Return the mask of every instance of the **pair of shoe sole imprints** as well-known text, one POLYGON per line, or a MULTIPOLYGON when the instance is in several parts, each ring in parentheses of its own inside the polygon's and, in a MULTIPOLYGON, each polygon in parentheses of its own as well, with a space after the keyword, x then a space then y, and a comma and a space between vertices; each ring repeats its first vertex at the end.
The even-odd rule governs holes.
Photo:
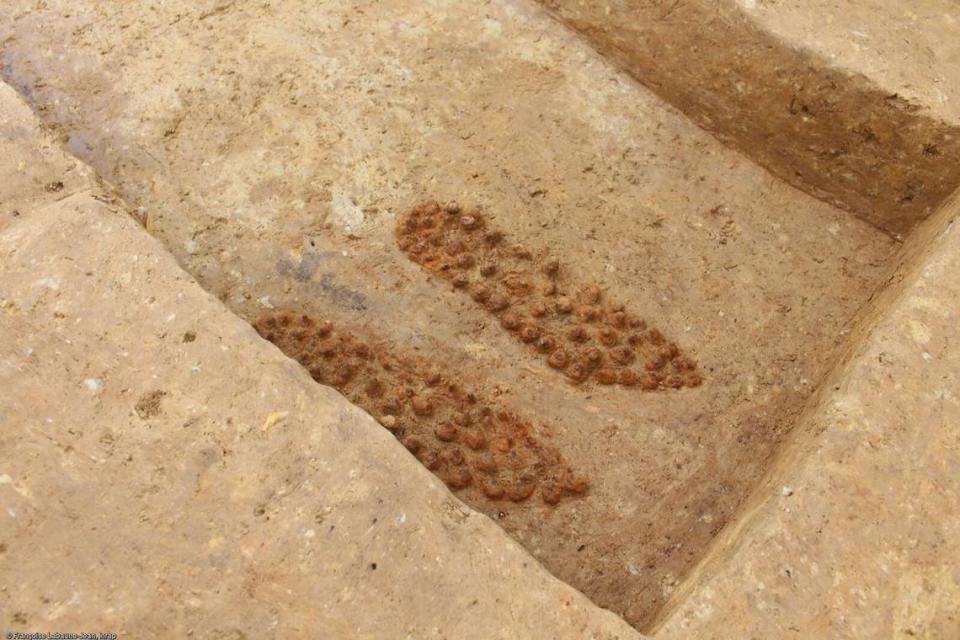
MULTIPOLYGON (((319 383, 331 385, 372 415, 453 490, 486 500, 524 502, 538 490, 547 505, 556 505, 565 498, 585 494, 590 482, 573 471, 561 453, 538 438, 532 425, 501 404, 463 389, 448 373, 421 358, 402 353, 373 336, 339 330, 318 318, 289 311, 274 311, 260 317, 254 325, 259 333, 302 364, 319 383)), ((503 328, 577 386, 612 385, 649 392, 700 386, 702 379, 697 363, 656 329, 617 303, 604 302, 601 290, 596 286, 576 287, 570 283, 557 260, 512 243, 479 212, 429 201, 417 206, 399 219, 395 237, 401 250, 426 271, 445 280, 496 317, 503 328)))

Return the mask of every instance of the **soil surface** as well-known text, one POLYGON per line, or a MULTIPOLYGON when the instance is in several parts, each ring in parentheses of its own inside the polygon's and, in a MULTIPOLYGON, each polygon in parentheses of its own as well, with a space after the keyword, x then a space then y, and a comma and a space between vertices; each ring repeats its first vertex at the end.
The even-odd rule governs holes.
POLYGON ((739 0, 624 0, 612 4, 557 0, 541 0, 562 22, 581 33, 593 46, 694 120, 785 181, 847 210, 901 239, 960 186, 960 168, 953 160, 960 152, 960 119, 947 108, 948 96, 943 93, 922 97, 908 89, 901 95, 903 76, 931 89, 929 59, 943 60, 934 70, 947 76, 955 69, 959 31, 955 0, 916 0, 907 11, 896 3, 875 0, 841 3, 830 0, 808 2, 739 0), (915 40, 918 28, 937 24, 915 40))
MULTIPOLYGON (((173 1, 154 6, 51 0, 7 3, 0 12, 3 73, 67 147, 114 185, 153 233, 203 286, 249 322, 283 309, 323 319, 354 336, 376 336, 390 351, 436 363, 462 388, 519 415, 536 440, 561 452, 567 465, 591 481, 588 493, 549 505, 539 498, 508 504, 496 521, 557 576, 641 628, 650 623, 756 484, 829 365, 854 315, 881 282, 897 242, 874 227, 783 183, 720 143, 611 65, 533 4, 509 1, 432 3, 282 2, 265 5, 173 1), (675 342, 688 379, 645 393, 629 384, 604 384, 599 367, 584 384, 573 385, 499 316, 407 257, 394 233, 404 214, 430 198, 477 207, 510 241, 551 255, 575 294, 582 282, 675 342)), ((647 371, 649 333, 634 354, 638 378, 647 371)))
MULTIPOLYGON (((0 626, 5 636, 56 638, 91 630, 120 638, 273 638, 510 640, 543 637, 559 640, 632 640, 640 636, 620 619, 551 575, 490 519, 466 507, 369 416, 331 388, 316 384, 306 372, 200 287, 94 180, 81 187, 80 170, 47 145, 25 107, 10 120, 0 117, 0 140, 16 140, 14 152, 1 158, 0 202, 14 196, 22 213, 0 231, 0 626), (69 168, 74 193, 50 203, 42 186, 69 168), (30 158, 32 186, 17 180, 19 162, 30 158)), ((12 91, 0 85, 0 114, 7 115, 12 91)))

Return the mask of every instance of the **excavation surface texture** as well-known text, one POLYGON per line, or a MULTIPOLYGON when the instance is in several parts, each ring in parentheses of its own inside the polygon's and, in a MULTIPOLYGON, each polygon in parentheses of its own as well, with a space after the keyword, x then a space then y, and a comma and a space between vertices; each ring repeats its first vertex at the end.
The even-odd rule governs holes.
MULTIPOLYGON (((0 231, 0 396, 2 473, 0 481, 0 618, 6 632, 28 637, 80 629, 110 630, 120 638, 443 638, 511 640, 541 636, 574 640, 625 640, 639 636, 627 624, 550 575, 492 521, 463 505, 367 415, 330 388, 316 384, 302 369, 201 288, 122 208, 108 203, 94 181, 60 201, 46 203, 41 181, 29 206, 29 192, 0 179, 0 197, 17 196, 22 214, 0 231)), ((55 180, 78 177, 66 159, 49 157, 25 106, 16 121, 30 134, 15 154, 0 159, 0 176, 16 176, 18 159, 35 158, 30 175, 55 180)), ((0 112, 7 116, 10 95, 0 86, 0 112)))
POLYGON ((676 596, 653 636, 660 640, 742 638, 956 638, 960 629, 960 576, 956 570, 960 546, 960 476, 953 471, 960 467, 960 347, 960 325, 957 321, 960 281, 954 276, 960 267, 960 192, 915 232, 905 245, 904 260, 883 291, 864 309, 843 359, 822 386, 820 396, 796 427, 764 484, 754 493, 737 524, 724 532, 697 573, 676 596))
POLYGON ((919 0, 907 4, 882 0, 833 1, 757 0, 619 0, 603 4, 570 0, 541 0, 558 18, 606 56, 701 125, 784 180, 820 198, 828 200, 892 234, 903 237, 960 186, 960 168, 953 160, 960 151, 960 109, 954 80, 960 67, 960 21, 955 0, 919 0))
POLYGON ((147 227, 202 286, 251 323, 270 311, 292 309, 383 340, 386 345, 436 362, 476 395, 514 407, 528 422, 551 425, 549 444, 592 484, 586 494, 551 506, 530 498, 510 508, 504 527, 554 574, 640 628, 650 623, 755 485, 845 338, 850 320, 879 284, 897 243, 873 226, 785 184, 720 143, 610 64, 534 4, 516 2, 424 4, 286 1, 260 5, 173 1, 154 6, 49 0, 44 4, 10 1, 0 10, 3 74, 65 146, 116 187, 147 227), (480 304, 415 263, 398 247, 394 232, 402 215, 429 198, 479 207, 513 243, 544 249, 561 262, 568 282, 591 285, 655 328, 695 361, 703 384, 648 392, 618 384, 572 384, 480 304))

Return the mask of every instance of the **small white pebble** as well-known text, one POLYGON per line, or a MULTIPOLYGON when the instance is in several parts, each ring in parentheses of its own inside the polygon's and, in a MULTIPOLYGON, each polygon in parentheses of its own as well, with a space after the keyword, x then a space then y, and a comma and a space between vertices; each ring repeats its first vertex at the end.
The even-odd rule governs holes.
POLYGON ((96 392, 102 389, 103 385, 102 380, 93 378, 89 378, 84 380, 85 386, 91 391, 96 392))
POLYGON ((784 486, 781 492, 783 496, 789 496, 793 495, 793 491, 792 487, 784 486))
POLYGON ((275 412, 269 415, 261 427, 261 432, 266 432, 275 426, 285 421, 289 414, 287 411, 278 411, 280 412, 275 412))

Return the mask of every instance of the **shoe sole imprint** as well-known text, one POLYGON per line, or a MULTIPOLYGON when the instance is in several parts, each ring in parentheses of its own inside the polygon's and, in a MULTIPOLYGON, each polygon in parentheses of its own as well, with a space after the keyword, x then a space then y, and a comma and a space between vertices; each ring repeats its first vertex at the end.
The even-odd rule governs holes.
POLYGON ((616 302, 602 303, 602 290, 594 285, 579 287, 567 281, 559 262, 542 252, 535 255, 524 246, 509 243, 503 233, 491 227, 477 209, 464 211, 455 203, 441 207, 436 201, 423 202, 399 218, 395 233, 399 248, 423 269, 446 280, 500 320, 499 324, 518 340, 543 357, 551 368, 560 370, 575 384, 599 383, 651 391, 701 386, 702 376, 697 363, 660 332, 616 302))
POLYGON ((475 500, 524 502, 539 489, 541 498, 547 505, 555 505, 565 499, 586 493, 589 481, 575 474, 557 449, 545 445, 534 435, 534 427, 497 402, 488 401, 454 383, 451 375, 419 358, 399 354, 385 348, 382 341, 335 329, 332 324, 308 315, 279 310, 262 315, 253 325, 257 332, 306 368, 315 381, 332 386, 373 416, 453 491, 464 492, 468 502, 475 500))

